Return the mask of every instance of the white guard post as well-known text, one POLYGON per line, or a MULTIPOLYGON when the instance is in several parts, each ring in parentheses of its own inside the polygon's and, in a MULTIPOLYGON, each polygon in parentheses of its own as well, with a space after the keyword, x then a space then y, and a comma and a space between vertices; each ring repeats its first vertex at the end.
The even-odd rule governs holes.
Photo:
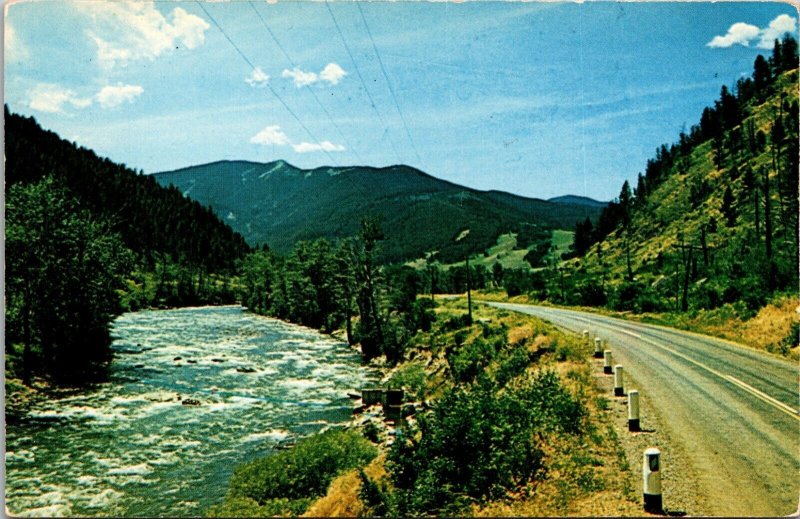
POLYGON ((612 374, 612 351, 610 350, 605 350, 604 353, 604 373, 607 374, 612 374))
POLYGON ((624 396, 624 375, 623 366, 618 364, 614 369, 614 396, 624 396))
POLYGON ((644 450, 643 463, 644 505, 645 512, 659 514, 663 512, 661 483, 660 450, 656 448, 652 447, 644 450))
POLYGON ((638 390, 630 390, 628 393, 628 425, 629 431, 634 432, 640 431, 639 400, 639 394, 638 390))
POLYGON ((598 337, 594 339, 594 358, 602 358, 603 356, 602 343, 602 339, 598 337))

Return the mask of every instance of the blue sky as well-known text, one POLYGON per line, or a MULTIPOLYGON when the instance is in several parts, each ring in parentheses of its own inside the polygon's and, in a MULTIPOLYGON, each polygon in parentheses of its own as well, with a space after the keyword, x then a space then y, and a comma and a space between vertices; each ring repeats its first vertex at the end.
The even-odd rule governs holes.
POLYGON ((702 108, 714 102, 722 84, 732 85, 741 75, 749 75, 757 53, 769 53, 772 39, 787 30, 796 33, 797 12, 789 4, 765 2, 671 3, 374 2, 242 1, 224 3, 62 1, 22 2, 5 7, 5 101, 13 111, 35 117, 43 126, 100 154, 148 173, 224 159, 266 161, 284 159, 300 167, 409 164, 435 176, 480 189, 498 189, 533 197, 547 198, 568 193, 609 200, 617 195, 624 179, 635 179, 658 145, 675 141, 680 131, 698 122, 702 108))

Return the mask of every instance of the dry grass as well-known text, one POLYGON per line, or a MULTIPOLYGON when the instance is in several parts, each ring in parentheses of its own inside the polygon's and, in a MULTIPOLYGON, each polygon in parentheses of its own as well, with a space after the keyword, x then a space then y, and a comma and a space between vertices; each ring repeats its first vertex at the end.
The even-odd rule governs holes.
MULTIPOLYGON (((770 351, 779 351, 782 341, 790 334, 792 322, 800 322, 800 297, 787 297, 761 309, 755 317, 745 322, 741 333, 741 337, 744 343, 758 348, 770 351)), ((797 357, 797 347, 793 355, 797 357)))
POLYGON ((507 335, 509 346, 520 346, 526 343, 534 337, 535 331, 532 325, 527 324, 525 325, 517 326, 509 330, 507 335))
MULTIPOLYGON (((356 517, 362 515, 365 507, 359 498, 361 483, 357 470, 353 469, 344 473, 332 481, 325 496, 312 503, 303 515, 305 517, 356 517)), ((385 467, 385 455, 381 454, 363 469, 365 473, 371 480, 379 480, 387 475, 385 467)))

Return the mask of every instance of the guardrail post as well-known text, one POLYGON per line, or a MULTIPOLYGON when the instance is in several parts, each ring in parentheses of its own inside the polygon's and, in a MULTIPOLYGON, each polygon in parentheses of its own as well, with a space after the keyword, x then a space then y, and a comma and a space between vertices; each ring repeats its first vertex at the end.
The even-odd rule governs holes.
POLYGON ((624 396, 624 377, 623 366, 618 364, 614 369, 614 392, 615 396, 624 396))
POLYGON ((660 450, 656 448, 652 447, 644 450, 643 465, 644 503, 644 508, 645 512, 658 514, 663 511, 660 469, 660 450))
POLYGON ((587 340, 588 340, 589 336, 589 331, 587 330, 583 330, 582 333, 584 339, 587 340))
POLYGON ((594 339, 594 357, 597 358, 602 358, 603 356, 602 343, 602 339, 598 337, 594 339))
POLYGON ((638 390, 630 390, 628 393, 628 425, 629 431, 634 432, 640 431, 639 402, 639 394, 638 390))
POLYGON ((610 350, 605 350, 604 353, 604 373, 607 374, 611 374, 612 372, 612 351, 610 350))

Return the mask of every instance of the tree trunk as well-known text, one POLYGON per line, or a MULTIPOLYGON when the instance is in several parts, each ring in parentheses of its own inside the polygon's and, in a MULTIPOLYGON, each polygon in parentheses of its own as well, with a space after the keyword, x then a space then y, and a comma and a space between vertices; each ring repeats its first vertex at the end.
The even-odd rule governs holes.
POLYGON ((765 248, 767 263, 767 281, 769 292, 774 291, 775 285, 775 267, 773 259, 772 240, 772 227, 769 178, 769 171, 765 168, 762 169, 765 207, 764 209, 765 239, 765 248))

